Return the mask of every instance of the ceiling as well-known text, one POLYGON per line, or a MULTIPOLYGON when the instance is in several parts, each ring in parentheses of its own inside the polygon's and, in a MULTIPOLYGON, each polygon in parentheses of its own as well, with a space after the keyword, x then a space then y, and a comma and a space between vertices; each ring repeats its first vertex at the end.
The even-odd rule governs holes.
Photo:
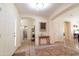
POLYGON ((44 10, 41 10, 37 11, 33 9, 29 8, 27 3, 17 3, 15 4, 21 16, 22 15, 35 15, 45 17, 49 17, 54 13, 58 11, 56 10, 58 10, 65 5, 68 5, 64 3, 49 3, 51 4, 50 7, 44 10))

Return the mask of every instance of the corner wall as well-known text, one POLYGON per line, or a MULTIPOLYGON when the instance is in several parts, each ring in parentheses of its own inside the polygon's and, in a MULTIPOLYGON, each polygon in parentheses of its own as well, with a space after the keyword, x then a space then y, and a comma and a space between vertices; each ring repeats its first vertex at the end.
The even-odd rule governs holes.
MULTIPOLYGON (((72 24, 75 24, 73 23, 78 24, 79 24, 79 5, 75 6, 77 7, 72 7, 74 8, 70 10, 66 12, 65 12, 59 16, 54 19, 50 20, 49 21, 49 33, 51 40, 50 39, 51 44, 55 42, 56 41, 63 41, 64 39, 63 40, 64 27, 64 22, 66 21, 71 22, 71 31, 72 29, 72 24)), ((71 35, 72 35, 72 34, 71 33, 71 35)))

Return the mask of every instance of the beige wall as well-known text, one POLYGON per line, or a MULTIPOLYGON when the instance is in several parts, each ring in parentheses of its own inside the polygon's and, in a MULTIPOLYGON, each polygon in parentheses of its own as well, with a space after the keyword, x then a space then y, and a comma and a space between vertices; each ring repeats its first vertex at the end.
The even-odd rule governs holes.
MULTIPOLYGON (((56 41, 63 41, 63 37, 64 27, 64 22, 66 21, 71 22, 71 32, 72 30, 73 24, 79 24, 79 6, 78 6, 76 7, 75 7, 72 9, 66 12, 65 12, 59 16, 54 19, 50 20, 49 21, 49 32, 51 40, 49 41, 52 43, 56 41)), ((73 32, 72 31, 72 33, 73 33, 73 32)), ((71 33, 71 35, 72 35, 72 34, 71 33)))

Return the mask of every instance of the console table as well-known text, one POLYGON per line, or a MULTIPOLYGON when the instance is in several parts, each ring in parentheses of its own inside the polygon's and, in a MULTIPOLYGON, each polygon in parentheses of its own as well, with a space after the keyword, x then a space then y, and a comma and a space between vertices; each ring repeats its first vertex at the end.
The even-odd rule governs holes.
POLYGON ((41 44, 42 40, 43 42, 46 41, 46 44, 50 44, 50 41, 49 36, 39 36, 39 45, 43 45, 41 44))

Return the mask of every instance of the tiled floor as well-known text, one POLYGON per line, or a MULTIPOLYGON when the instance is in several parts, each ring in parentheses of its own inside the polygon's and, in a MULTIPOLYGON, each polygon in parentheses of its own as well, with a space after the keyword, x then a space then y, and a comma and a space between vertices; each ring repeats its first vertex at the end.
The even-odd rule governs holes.
POLYGON ((19 56, 17 55, 22 56, 62 56, 60 55, 64 56, 62 55, 67 56, 72 56, 72 55, 76 56, 74 55, 79 56, 79 50, 75 48, 75 49, 70 48, 65 45, 62 43, 56 43, 52 45, 38 46, 37 48, 34 44, 34 42, 32 42, 28 40, 29 41, 25 40, 24 41, 20 47, 16 50, 15 55, 15 56, 19 56))
POLYGON ((27 40, 25 39, 22 43, 20 47, 15 51, 15 55, 21 55, 19 54, 25 55, 23 54, 27 55, 31 55, 28 53, 30 52, 30 48, 34 47, 35 46, 34 42, 30 41, 32 40, 27 40), (25 54, 25 52, 26 52, 26 53, 25 54))
POLYGON ((41 56, 76 56, 74 55, 79 56, 79 52, 78 52, 73 49, 63 46, 59 45, 55 45, 55 46, 48 47, 46 48, 36 49, 36 55, 41 56))

